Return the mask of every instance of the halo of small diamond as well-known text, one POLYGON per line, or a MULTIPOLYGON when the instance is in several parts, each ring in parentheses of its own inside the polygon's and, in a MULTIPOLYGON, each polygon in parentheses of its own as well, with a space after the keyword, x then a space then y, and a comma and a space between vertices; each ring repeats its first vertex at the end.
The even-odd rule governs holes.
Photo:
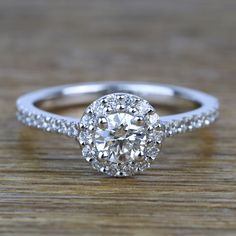
POLYGON ((97 170, 111 176, 129 176, 141 171, 149 167, 152 160, 156 159, 159 153, 164 135, 160 122, 159 117, 155 110, 146 100, 134 95, 123 93, 115 93, 104 96, 93 102, 86 110, 81 118, 80 127, 80 132, 78 139, 82 147, 82 156, 97 170))

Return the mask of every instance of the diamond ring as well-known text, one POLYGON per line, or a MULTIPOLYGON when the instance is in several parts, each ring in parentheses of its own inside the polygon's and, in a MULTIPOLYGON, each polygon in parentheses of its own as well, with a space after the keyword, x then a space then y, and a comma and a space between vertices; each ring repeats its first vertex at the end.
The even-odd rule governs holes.
POLYGON ((82 156, 91 164, 93 168, 110 176, 130 176, 142 171, 149 167, 152 161, 156 159, 159 154, 162 144, 165 138, 178 134, 188 132, 194 129, 205 127, 216 121, 219 113, 219 105, 218 101, 215 97, 199 91, 170 85, 134 82, 98 82, 94 83, 85 83, 60 86, 44 89, 21 96, 17 101, 17 119, 27 126, 38 128, 48 132, 63 134, 78 141, 82 150, 82 156), (197 106, 197 107, 189 111, 167 116, 159 116, 156 109, 150 104, 174 102, 179 99, 187 100, 197 106), (80 119, 59 115, 51 112, 47 109, 43 108, 46 103, 51 108, 76 104, 81 105, 88 102, 92 103, 86 109, 80 119))

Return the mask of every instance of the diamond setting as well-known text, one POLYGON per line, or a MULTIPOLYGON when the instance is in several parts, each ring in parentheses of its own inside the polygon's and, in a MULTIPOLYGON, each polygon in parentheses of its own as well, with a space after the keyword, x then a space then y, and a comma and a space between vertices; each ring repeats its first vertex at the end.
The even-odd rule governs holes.
POLYGON ((145 100, 134 95, 123 93, 113 93, 105 96, 93 102, 86 110, 81 119, 80 126, 80 132, 78 139, 82 147, 82 154, 85 159, 90 162, 95 169, 108 175, 115 176, 129 176, 141 171, 149 167, 152 160, 156 159, 159 153, 164 135, 160 123, 159 117, 154 108, 145 100))

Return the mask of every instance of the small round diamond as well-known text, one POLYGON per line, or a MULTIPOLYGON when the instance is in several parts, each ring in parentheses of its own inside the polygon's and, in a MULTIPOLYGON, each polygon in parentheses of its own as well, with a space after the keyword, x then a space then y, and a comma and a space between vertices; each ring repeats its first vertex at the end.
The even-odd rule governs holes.
POLYGON ((90 161, 95 169, 106 174, 114 176, 127 176, 143 170, 150 166, 150 160, 154 160, 157 156, 159 152, 161 142, 163 137, 163 133, 160 128, 159 117, 152 106, 146 101, 136 96, 122 93, 113 94, 107 95, 93 102, 87 109, 81 119, 79 140, 83 149, 82 154, 85 159, 90 161))

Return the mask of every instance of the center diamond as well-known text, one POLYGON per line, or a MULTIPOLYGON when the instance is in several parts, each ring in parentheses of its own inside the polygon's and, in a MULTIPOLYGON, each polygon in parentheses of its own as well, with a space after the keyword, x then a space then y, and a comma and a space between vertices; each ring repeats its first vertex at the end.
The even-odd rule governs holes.
POLYGON ((94 142, 98 152, 101 154, 105 154, 107 158, 110 162, 118 164, 119 163, 139 159, 143 155, 146 144, 147 137, 143 126, 140 126, 135 123, 135 118, 133 115, 126 113, 114 113, 116 114, 111 114, 106 117, 106 126, 102 128, 98 126, 95 132, 95 138, 94 142))

